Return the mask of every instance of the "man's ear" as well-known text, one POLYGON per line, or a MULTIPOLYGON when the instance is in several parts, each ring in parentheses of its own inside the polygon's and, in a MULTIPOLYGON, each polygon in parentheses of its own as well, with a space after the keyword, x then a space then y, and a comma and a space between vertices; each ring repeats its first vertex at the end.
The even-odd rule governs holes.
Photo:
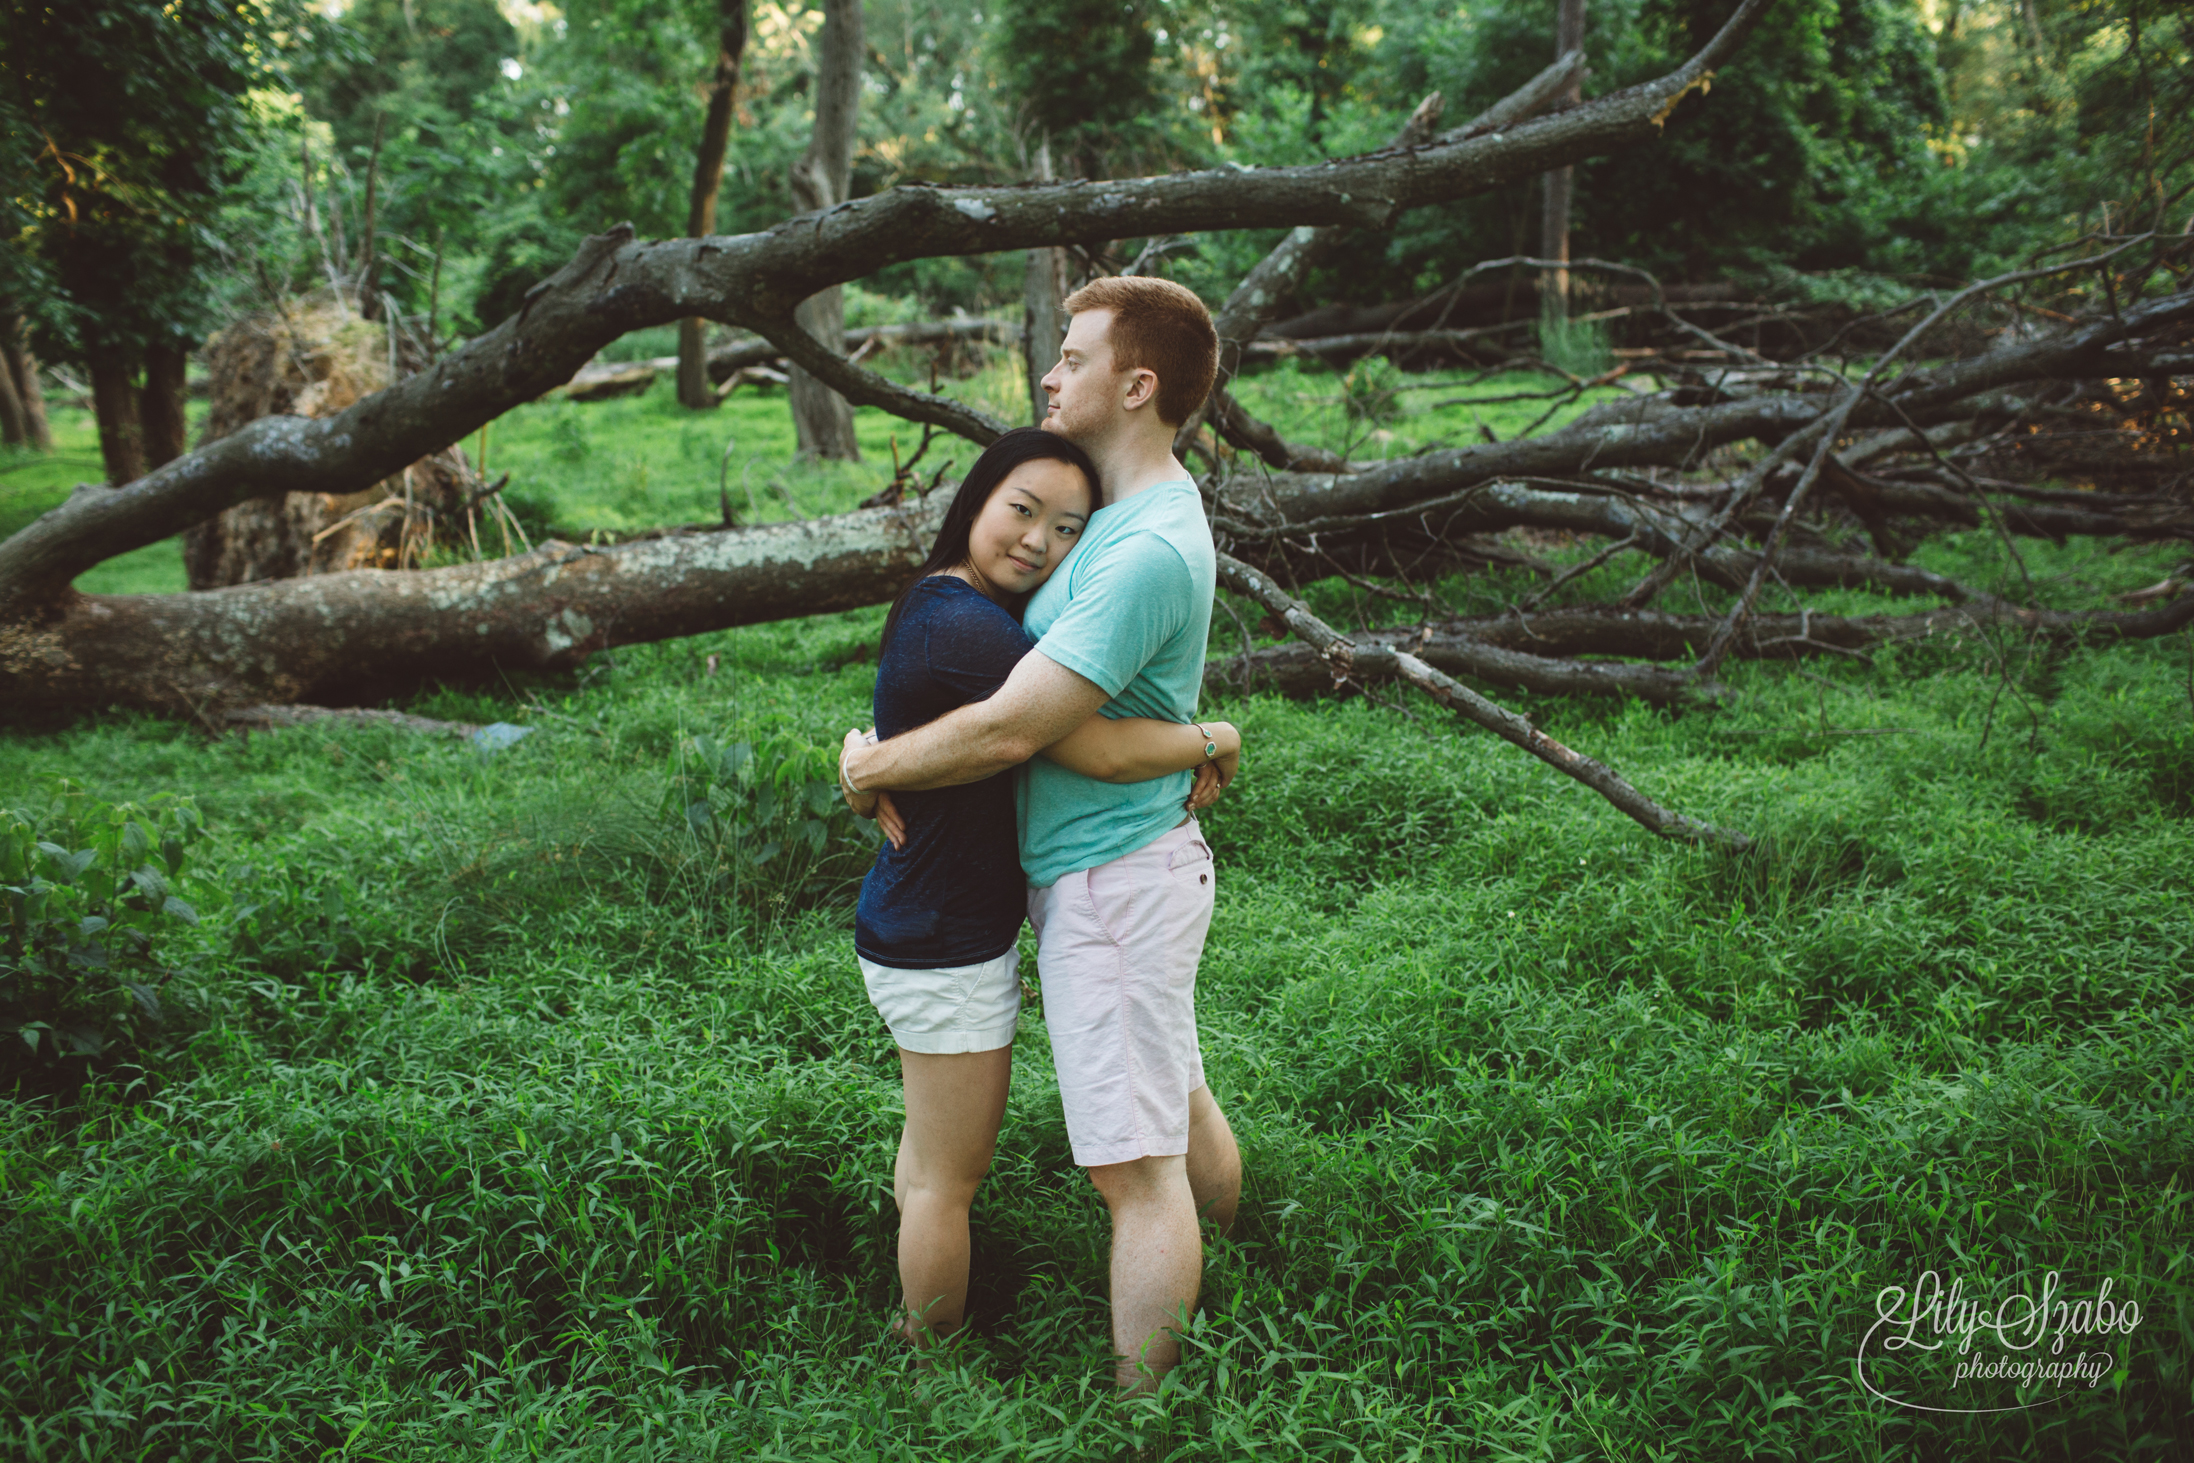
POLYGON ((1132 378, 1122 400, 1123 409, 1131 411, 1154 401, 1159 385, 1156 373, 1147 368, 1138 368, 1131 373, 1132 378))

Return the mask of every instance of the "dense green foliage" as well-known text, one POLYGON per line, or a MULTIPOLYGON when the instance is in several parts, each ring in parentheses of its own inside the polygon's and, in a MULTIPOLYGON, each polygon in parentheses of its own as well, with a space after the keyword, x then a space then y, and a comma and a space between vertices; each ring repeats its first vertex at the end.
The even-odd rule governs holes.
MULTIPOLYGON (((1495 740, 1373 707, 1217 698, 1250 739, 1245 778, 1209 818, 1223 892, 1200 989, 1206 1066, 1241 1135, 1250 1176, 1240 1234, 1214 1255, 1188 1360, 1160 1401, 1117 1414, 1105 1397, 1103 1211, 1068 1162, 1042 1022, 1025 1021, 1000 1161, 977 1206, 975 1334, 949 1374, 923 1383, 882 1335, 891 1293, 897 1074, 852 962, 845 883, 866 846, 807 799, 842 728, 865 715, 878 610, 616 651, 576 676, 418 698, 412 711, 537 729, 502 752, 378 729, 306 729, 210 743, 185 725, 118 717, 0 743, 0 785, 33 790, 74 774, 114 801, 190 790, 209 830, 174 889, 201 917, 161 947, 192 973, 170 981, 163 1045, 63 1109, 11 1103, 0 1126, 0 1372, 11 1456, 1108 1457, 1139 1435, 1165 1456, 2159 1457, 2184 1450, 2194 1386, 2188 975, 2194 943, 2194 688, 2186 639, 2035 661, 1992 709, 1993 651, 1938 643, 1806 671, 1738 666, 1732 709, 1690 716, 1619 704, 1524 704, 1676 806, 1769 839, 1746 860, 1657 844, 1588 794, 1495 740), (1880 1291, 1932 1269, 2000 1297, 2058 1270, 2083 1294, 2107 1278, 2143 1312, 2100 1384, 2009 1416, 1941 1419, 1869 1402, 1851 1368, 1880 1291)), ((496 445, 561 515, 617 514, 596 467, 674 429, 653 397, 512 417, 496 445), (558 447, 564 420, 589 423, 590 452, 558 447)), ((2154 580, 2163 556, 2042 545, 2026 565, 2045 598, 2071 604, 2154 580)), ((1990 534, 1930 546, 1919 562, 1978 584, 2013 582, 1990 534)), ((1366 430, 1329 375, 1293 378, 1334 433, 1366 430)), ((1497 609, 1525 586, 1493 574, 1440 586, 1466 612, 1497 609)), ((1334 621, 1383 612, 1335 582, 1312 592, 1334 621)), ((1219 615, 1212 654, 1232 656, 1255 617, 1219 615)), ((714 441, 678 491, 713 502, 714 441)), ((1619 562, 1569 586, 1591 600, 1622 582, 1619 562)))
POLYGON ((7 927, 0 937, 0 1080, 32 1090, 49 1083, 72 1088, 91 1069, 144 1055, 163 1027, 159 988, 175 972, 155 948, 156 937, 169 922, 198 923, 193 907, 172 892, 190 846, 204 830, 190 801, 166 794, 143 806, 102 804, 65 779, 47 806, 0 811, 0 899, 6 906, 7 927))
MULTIPOLYGON (((359 269, 369 175, 376 195, 377 283, 438 335, 469 335, 499 319, 586 234, 628 220, 644 235, 681 231, 718 17, 714 0, 581 0, 551 11, 470 0, 364 0, 321 17, 245 5, 173 44, 180 16, 120 2, 103 8, 37 7, 15 22, 6 166, 12 252, 0 296, 35 305, 49 354, 66 359, 89 327, 197 340, 223 310, 359 269), (39 147, 38 119, 50 113, 85 134, 76 181, 39 147), (50 56, 81 52, 96 31, 97 86, 61 86, 50 56), (55 229, 71 191, 105 210, 89 233, 55 229), (216 256, 229 266, 217 281, 190 272, 216 256)), ((1734 271, 1768 283, 1791 270, 1943 279, 1982 275, 2102 222, 2152 226, 2194 169, 2194 61, 2185 11, 2144 0, 1781 0, 1738 57, 1674 114, 1664 140, 1580 168, 1573 250, 1694 277, 1734 271)), ((1060 171, 1120 175, 1187 166, 1302 162, 1381 145, 1426 91, 1443 92, 1451 121, 1468 117, 1550 59, 1554 6, 1541 0, 1321 0, 915 6, 911 0, 875 0, 853 188, 858 195, 908 180, 1003 183, 1028 177, 1048 136, 1060 171)), ((724 230, 763 228, 793 211, 785 172, 806 142, 816 11, 766 6, 754 10, 720 208, 724 230)), ((1407 217, 1388 235, 1366 235, 1306 290, 1306 303, 1397 298, 1435 287, 1471 262, 1536 247, 1535 183, 1407 217)), ((1704 0, 1604 0, 1587 8, 1592 95, 1662 73, 1702 43, 1729 7, 1704 0)), ((893 266, 870 283, 923 309, 992 308, 1019 295, 1017 259, 964 259, 893 266)), ((1220 234, 1167 257, 1167 269, 1216 300, 1271 240, 1220 234)))
POLYGON ((89 0, 82 4, 9 6, 0 39, 0 292, 10 311, 27 312, 40 352, 74 360, 90 349, 193 345, 218 323, 217 307, 227 292, 213 281, 228 267, 213 226, 238 189, 267 133, 266 107, 251 95, 279 79, 279 54, 312 33, 300 8, 288 3, 234 5, 205 0, 89 0))

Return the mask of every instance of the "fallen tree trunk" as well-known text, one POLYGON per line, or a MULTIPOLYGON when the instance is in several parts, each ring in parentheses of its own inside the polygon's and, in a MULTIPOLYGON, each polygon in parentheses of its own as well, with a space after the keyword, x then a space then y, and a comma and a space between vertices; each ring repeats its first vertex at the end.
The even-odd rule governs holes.
MULTIPOLYGON (((1270 529, 1313 518, 1357 517, 1400 509, 1500 479, 1558 478, 1606 468, 1692 467, 1716 447, 1748 438, 1773 443, 1816 422, 1835 405, 1827 392, 1782 392, 1702 405, 1682 405, 1679 393, 1667 392, 1596 406, 1566 428, 1545 435, 1431 452, 1354 473, 1244 472, 1245 488, 1221 494, 1249 521, 1270 529)), ((1850 414, 1851 427, 1933 426, 1954 417, 2013 416, 2028 403, 2025 398, 1990 395, 2031 382, 2142 374, 2146 361, 2139 355, 2113 352, 2122 343, 2194 324, 2194 288, 2044 338, 2020 342, 1971 359, 1912 374, 1886 391, 1871 395, 1850 414)))
POLYGON ((440 679, 473 679, 484 666, 534 670, 564 669, 605 648, 873 604, 895 593, 920 560, 945 503, 940 493, 927 505, 872 509, 825 519, 647 539, 603 549, 553 542, 516 557, 416 572, 350 571, 186 594, 91 596, 64 589, 55 610, 33 622, 0 623, 0 676, 14 686, 35 685, 38 700, 12 708, 19 718, 43 710, 125 703, 212 718, 239 704, 373 700, 440 679))

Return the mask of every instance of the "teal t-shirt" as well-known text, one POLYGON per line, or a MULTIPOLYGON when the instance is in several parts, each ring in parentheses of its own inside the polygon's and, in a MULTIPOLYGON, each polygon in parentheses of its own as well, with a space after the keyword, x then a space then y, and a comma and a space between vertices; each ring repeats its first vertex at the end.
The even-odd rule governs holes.
MULTIPOLYGON (((1043 656, 1101 686, 1113 699, 1100 710, 1107 717, 1142 717, 1182 723, 1193 720, 1201 687, 1216 578, 1213 542, 1196 487, 1185 479, 1152 487, 1096 512, 1059 571, 1036 592, 1024 611, 1023 624, 1043 656)), ((1068 770, 1040 756, 1027 763, 1017 789, 1021 860, 1031 886, 1046 888, 1068 873, 1098 866, 1142 847, 1181 821, 1193 774, 1184 772, 1138 784, 1107 784, 1068 770)))

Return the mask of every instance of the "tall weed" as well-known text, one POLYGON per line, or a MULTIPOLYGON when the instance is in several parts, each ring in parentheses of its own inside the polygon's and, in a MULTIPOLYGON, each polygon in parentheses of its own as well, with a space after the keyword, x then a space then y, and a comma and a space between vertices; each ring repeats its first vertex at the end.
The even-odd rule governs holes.
POLYGON ((203 823, 189 798, 164 795, 144 804, 102 802, 64 778, 41 806, 0 812, 0 902, 5 902, 6 926, 0 937, 0 1083, 21 1087, 71 1089, 94 1071, 147 1055, 164 1031, 161 989, 178 968, 159 940, 175 926, 196 926, 198 913, 174 891, 190 847, 203 834, 203 823))

